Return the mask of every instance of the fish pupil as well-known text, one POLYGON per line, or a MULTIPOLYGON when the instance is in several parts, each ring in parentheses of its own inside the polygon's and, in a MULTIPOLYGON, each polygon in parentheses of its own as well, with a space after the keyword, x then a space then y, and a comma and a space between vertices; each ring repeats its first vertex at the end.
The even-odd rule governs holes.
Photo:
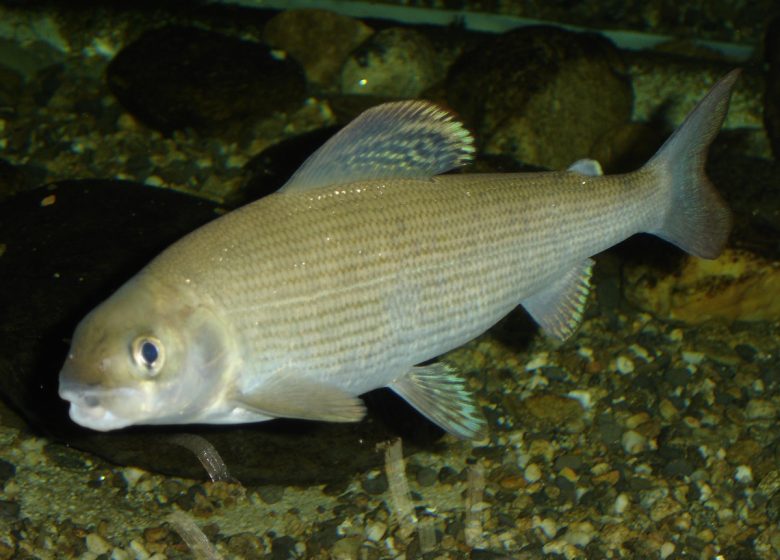
POLYGON ((159 356, 159 352, 155 344, 149 341, 145 341, 141 346, 141 355, 144 361, 147 366, 151 366, 155 363, 159 356))

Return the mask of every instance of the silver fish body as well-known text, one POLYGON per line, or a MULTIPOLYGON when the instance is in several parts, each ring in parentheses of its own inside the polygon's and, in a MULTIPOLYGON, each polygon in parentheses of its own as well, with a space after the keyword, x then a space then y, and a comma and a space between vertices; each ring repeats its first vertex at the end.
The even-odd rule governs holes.
POLYGON ((282 190, 218 219, 172 245, 79 324, 61 378, 60 396, 70 401, 73 420, 102 431, 139 423, 238 423, 284 416, 335 421, 358 421, 365 411, 357 395, 388 385, 437 424, 461 437, 481 437, 486 432, 482 416, 457 375, 442 364, 415 366, 463 344, 485 331, 521 303, 550 335, 563 339, 571 334, 579 323, 589 286, 591 256, 639 232, 652 232, 699 256, 709 258, 719 255, 730 229, 730 213, 702 172, 707 148, 721 126, 736 71, 719 82, 651 161, 635 173, 603 177, 596 163, 582 160, 566 171, 528 174, 435 175, 466 161, 472 150, 470 136, 445 113, 424 102, 405 102, 380 106, 356 120, 310 158, 282 190))

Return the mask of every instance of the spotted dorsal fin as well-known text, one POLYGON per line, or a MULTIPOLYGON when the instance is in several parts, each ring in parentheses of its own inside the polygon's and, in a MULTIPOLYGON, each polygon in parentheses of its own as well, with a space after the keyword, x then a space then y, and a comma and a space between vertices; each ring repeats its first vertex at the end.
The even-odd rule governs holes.
POLYGON ((427 101, 402 101, 382 104, 366 111, 337 133, 305 161, 279 191, 286 192, 301 191, 321 187, 374 179, 407 178, 428 178, 468 163, 474 154, 473 138, 467 129, 448 112, 427 101))

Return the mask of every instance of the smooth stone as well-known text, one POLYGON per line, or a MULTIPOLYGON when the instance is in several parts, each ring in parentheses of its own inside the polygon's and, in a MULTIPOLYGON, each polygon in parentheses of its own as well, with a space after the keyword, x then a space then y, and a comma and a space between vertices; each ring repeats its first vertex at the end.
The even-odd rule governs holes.
POLYGON ((424 34, 412 29, 395 27, 382 30, 372 36, 356 49, 344 63, 341 73, 341 91, 346 94, 375 95, 403 98, 419 97, 425 90, 444 78, 444 71, 439 62, 436 50, 424 34))
POLYGON ((588 153, 600 138, 611 130, 626 124, 630 119, 633 96, 631 85, 619 52, 609 40, 594 34, 576 33, 546 26, 533 26, 516 29, 486 40, 478 47, 464 54, 450 69, 446 85, 447 101, 484 140, 484 152, 510 154, 519 161, 552 169, 564 169, 588 153))
POLYGON ((300 9, 280 12, 268 21, 263 30, 264 40, 273 47, 284 50, 301 63, 305 70, 309 82, 326 90, 338 90, 341 68, 350 53, 373 34, 371 27, 358 20, 329 11, 314 9, 300 9))

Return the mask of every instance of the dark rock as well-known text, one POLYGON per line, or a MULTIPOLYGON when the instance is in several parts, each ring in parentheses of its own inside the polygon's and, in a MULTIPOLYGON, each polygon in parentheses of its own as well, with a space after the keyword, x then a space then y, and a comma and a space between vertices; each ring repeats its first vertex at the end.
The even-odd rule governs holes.
POLYGON ((20 507, 18 503, 13 501, 4 500, 0 500, 0 519, 3 519, 7 521, 19 519, 20 507))
POLYGON ((764 112, 764 121, 775 158, 780 160, 780 17, 777 17, 768 25, 764 41, 765 58, 768 65, 768 70, 766 78, 766 84, 764 112))
POLYGON ((109 87, 125 108, 143 122, 165 133, 189 127, 208 134, 227 133, 226 128, 249 125, 276 112, 296 109, 305 97, 305 83, 301 67, 291 59, 277 59, 267 45, 250 42, 195 28, 168 26, 148 32, 119 52, 107 67, 107 78, 109 87))
POLYGON ((368 494, 375 495, 380 495, 387 491, 388 487, 388 481, 384 472, 374 475, 370 474, 361 481, 361 486, 368 494))
POLYGON ((422 467, 416 474, 416 479, 418 484, 422 487, 427 487, 431 486, 436 483, 437 477, 437 472, 433 469, 429 467, 422 467))
POLYGON ((632 103, 632 90, 617 50, 607 39, 597 35, 574 33, 556 28, 539 26, 520 28, 488 40, 481 46, 461 57, 450 70, 447 82, 447 99, 484 141, 487 153, 508 153, 523 162, 550 168, 565 168, 577 159, 586 157, 597 140, 612 129, 624 125, 630 118, 632 103))
POLYGON ((694 471, 694 469, 690 462, 683 458, 678 458, 670 461, 663 467, 662 471, 666 477, 686 477, 691 475, 694 471))
POLYGON ((687 369, 680 367, 676 367, 666 371, 663 376, 665 381, 674 387, 685 387, 690 381, 691 375, 687 369))
POLYGON ((3 485, 16 475, 16 467, 12 464, 7 461, 0 459, 0 487, 5 486, 3 485))
POLYGON ((312 153, 320 147, 338 131, 340 127, 335 126, 320 129, 293 137, 278 143, 264 150, 247 162, 244 167, 244 172, 247 176, 247 180, 240 194, 242 200, 249 201, 258 199, 279 189, 312 153))
POLYGON ((44 169, 30 165, 15 165, 3 159, 0 159, 0 201, 16 193, 30 190, 44 182, 47 173, 44 169))
POLYGON ((105 434, 82 429, 68 419, 66 403, 58 398, 58 374, 68 350, 68 340, 80 319, 165 247, 190 231, 216 217, 214 203, 171 191, 116 181, 70 181, 22 193, 0 204, 0 238, 5 247, 0 257, 0 383, 0 392, 6 402, 36 430, 78 449, 89 451, 114 463, 139 466, 154 471, 192 478, 205 479, 205 472, 193 453, 170 443, 168 434, 186 432, 203 436, 215 445, 234 476, 244 483, 306 484, 348 480, 355 473, 382 465, 383 457, 374 447, 408 429, 417 436, 404 442, 407 455, 419 448, 419 442, 432 443, 442 432, 416 414, 409 416, 409 405, 385 391, 381 398, 383 411, 358 424, 331 424, 286 420, 239 426, 177 427, 142 427, 105 434), (380 418, 398 422, 402 429, 390 428, 380 418))
POLYGON ((733 348, 737 354, 742 360, 746 362, 751 363, 755 360, 757 354, 757 350, 752 345, 741 343, 743 344, 738 344, 733 348))
POLYGON ((283 498, 284 492, 284 487, 279 485, 262 485, 257 488, 257 494, 265 504, 273 504, 279 502, 283 498))
POLYGON ((556 457, 554 464, 554 468, 559 471, 565 468, 569 468, 575 471, 581 468, 583 462, 580 456, 569 453, 556 457))
POLYGON ((272 539, 270 559, 273 560, 290 560, 299 557, 295 551, 296 540, 289 536, 283 536, 272 539))

